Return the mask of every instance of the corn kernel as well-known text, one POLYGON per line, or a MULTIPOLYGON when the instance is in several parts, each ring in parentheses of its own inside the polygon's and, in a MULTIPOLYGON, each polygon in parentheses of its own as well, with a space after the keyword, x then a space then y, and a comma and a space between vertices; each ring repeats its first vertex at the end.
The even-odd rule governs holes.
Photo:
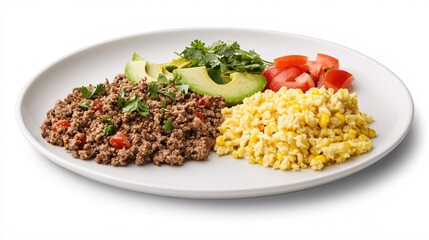
POLYGON ((280 153, 277 153, 276 156, 277 160, 282 161, 284 160, 284 155, 280 153))
POLYGON ((329 116, 326 114, 321 114, 320 118, 319 125, 321 128, 327 128, 329 121, 329 116))
POLYGON ((373 129, 369 129, 369 131, 368 135, 371 139, 372 138, 376 137, 376 131, 373 129))
POLYGON ((233 151, 232 154, 233 157, 237 159, 239 158, 239 155, 237 151, 233 151))
POLYGON ((354 137, 355 136, 357 135, 357 131, 353 129, 349 130, 348 134, 354 137))
POLYGON ((319 155, 315 157, 314 156, 314 160, 319 161, 323 163, 326 163, 327 161, 326 157, 323 155, 319 155))
POLYGON ((336 112, 334 116, 338 118, 341 122, 342 123, 344 123, 345 119, 344 115, 342 113, 338 112, 337 113, 336 112))
POLYGON ((218 136, 216 139, 216 145, 221 146, 225 146, 225 144, 224 137, 222 136, 218 136))
POLYGON ((218 129, 221 134, 224 134, 226 132, 227 128, 224 126, 220 126, 218 129))

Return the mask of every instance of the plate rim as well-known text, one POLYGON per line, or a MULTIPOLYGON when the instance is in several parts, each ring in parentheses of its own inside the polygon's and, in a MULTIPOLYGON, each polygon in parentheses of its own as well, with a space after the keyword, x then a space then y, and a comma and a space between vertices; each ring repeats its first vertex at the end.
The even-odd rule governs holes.
POLYGON ((397 75, 384 65, 372 58, 358 51, 334 42, 299 34, 272 30, 249 28, 221 27, 192 27, 190 28, 176 28, 162 29, 130 34, 116 37, 79 48, 54 60, 39 71, 24 85, 19 94, 15 108, 15 116, 21 131, 29 142, 41 153, 50 160, 63 167, 73 172, 101 183, 125 189, 152 194, 173 197, 207 199, 220 199, 243 198, 264 196, 280 194, 298 191, 311 188, 332 182, 353 174, 362 170, 377 162, 389 153, 399 145, 410 131, 414 117, 415 107, 411 93, 403 81, 397 75), (78 165, 72 163, 53 153, 40 144, 29 131, 24 121, 23 114, 23 101, 31 87, 43 73, 61 63, 62 61, 82 52, 98 46, 124 40, 131 38, 164 33, 171 33, 188 31, 190 32, 199 30, 204 31, 241 31, 276 34, 296 38, 303 38, 314 41, 330 44, 356 53, 372 61, 389 72, 400 84, 406 93, 409 112, 405 121, 406 126, 392 145, 387 149, 374 156, 369 160, 356 166, 346 166, 323 176, 290 185, 286 184, 277 186, 239 189, 235 190, 201 190, 197 191, 184 188, 174 188, 138 182, 120 178, 106 174, 78 165))

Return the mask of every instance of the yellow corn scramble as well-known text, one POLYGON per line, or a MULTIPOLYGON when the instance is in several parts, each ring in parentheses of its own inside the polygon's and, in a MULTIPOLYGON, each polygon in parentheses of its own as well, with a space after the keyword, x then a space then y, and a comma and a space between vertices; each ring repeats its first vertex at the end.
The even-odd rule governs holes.
POLYGON ((222 113, 225 120, 218 129, 220 133, 216 140, 215 151, 220 155, 231 154, 235 158, 245 158, 251 163, 255 163, 281 170, 297 170, 310 166, 314 170, 320 170, 327 165, 344 162, 353 155, 358 155, 368 151, 373 147, 370 138, 376 137, 376 132, 367 125, 373 121, 373 117, 359 111, 356 93, 350 93, 346 88, 334 93, 333 89, 313 88, 304 93, 299 89, 288 89, 284 87, 276 93, 270 90, 258 93, 244 100, 242 104, 229 108, 223 109, 222 113))

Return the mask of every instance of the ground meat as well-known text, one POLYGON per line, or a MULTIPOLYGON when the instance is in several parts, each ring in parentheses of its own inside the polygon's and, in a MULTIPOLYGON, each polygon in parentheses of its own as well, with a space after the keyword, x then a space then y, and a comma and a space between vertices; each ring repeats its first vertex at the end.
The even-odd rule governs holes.
MULTIPOLYGON (((123 75, 117 75, 111 84, 106 78, 104 85, 106 90, 104 94, 94 96, 90 99, 83 98, 81 91, 77 88, 63 100, 57 101, 53 109, 49 110, 46 118, 41 127, 41 134, 49 143, 60 146, 71 152, 73 157, 83 159, 93 159, 100 164, 111 164, 115 166, 126 166, 130 163, 134 162, 139 165, 146 163, 178 165, 183 165, 186 160, 202 160, 207 159, 209 152, 214 148, 215 139, 218 135, 217 129, 223 120, 221 111, 226 105, 223 97, 202 96, 194 93, 185 93, 177 90, 173 84, 157 83, 158 88, 166 92, 174 93, 175 99, 160 93, 157 97, 149 97, 149 84, 143 81, 135 85, 131 84, 123 75), (148 116, 141 116, 136 111, 123 113, 123 106, 118 105, 122 98, 121 93, 125 92, 125 100, 129 100, 135 95, 149 108, 150 112, 148 116), (107 125, 114 125, 116 132, 122 132, 130 143, 130 147, 116 148, 110 143, 111 135, 106 134, 105 129, 107 125), (173 127, 170 131, 164 128, 164 122, 169 119, 173 122, 173 127), (89 109, 81 106, 89 103, 89 109), (69 124, 58 124, 65 121, 69 124)), ((89 85, 88 90, 96 87, 89 85)))

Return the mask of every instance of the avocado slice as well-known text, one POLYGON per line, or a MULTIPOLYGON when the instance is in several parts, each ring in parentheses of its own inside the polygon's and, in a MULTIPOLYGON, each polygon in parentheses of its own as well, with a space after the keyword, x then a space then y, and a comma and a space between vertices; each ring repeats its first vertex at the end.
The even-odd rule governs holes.
POLYGON ((173 74, 167 71, 164 67, 159 64, 152 63, 146 60, 138 54, 134 53, 132 57, 132 61, 128 62, 125 67, 125 75, 133 84, 137 84, 140 80, 145 79, 150 82, 153 81, 157 81, 159 74, 164 74, 168 78, 172 78, 173 74))
POLYGON ((225 84, 218 84, 211 79, 207 72, 207 68, 203 66, 204 67, 184 68, 174 70, 174 74, 178 76, 183 84, 189 85, 190 90, 198 94, 214 96, 223 96, 225 99, 228 106, 231 106, 242 103, 243 99, 252 95, 255 93, 263 90, 267 82, 265 78, 261 75, 255 74, 237 72, 230 74, 231 81, 225 84))

